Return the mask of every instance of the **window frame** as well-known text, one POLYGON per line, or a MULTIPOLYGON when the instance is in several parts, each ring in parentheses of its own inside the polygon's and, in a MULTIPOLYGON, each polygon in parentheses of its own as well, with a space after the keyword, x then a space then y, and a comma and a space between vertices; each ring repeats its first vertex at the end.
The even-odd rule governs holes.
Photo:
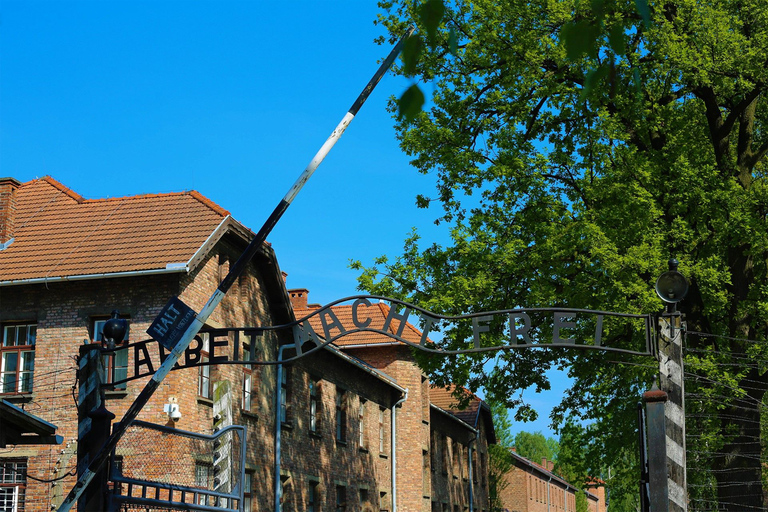
POLYGON ((335 406, 336 410, 335 419, 336 417, 335 434, 336 443, 346 443, 347 439, 347 390, 337 387, 336 392, 335 406))
POLYGON ((0 460, 0 506, 4 506, 9 503, 4 501, 5 499, 4 494, 10 497, 11 510, 24 510, 26 503, 27 473, 28 469, 28 460, 24 458, 16 458, 14 459, 6 459, 0 460), (10 489, 10 494, 5 490, 10 489))
MULTIPOLYGON (((243 373, 242 382, 242 398, 241 407, 243 411, 254 413, 254 382, 256 375, 254 364, 245 362, 242 366, 243 373)), ((254 341, 252 336, 246 335, 242 343, 243 356, 243 360, 248 361, 257 359, 255 348, 253 344, 254 341)))
POLYGON ((309 400, 309 424, 309 431, 314 434, 319 434, 320 429, 321 409, 322 405, 321 394, 321 380, 318 378, 310 375, 308 384, 309 400))
POLYGON ((201 345, 198 373, 198 381, 197 396, 209 400, 213 400, 213 384, 211 374, 211 364, 205 364, 210 362, 210 333, 206 332, 199 332, 195 338, 200 340, 199 342, 201 345))
POLYGON ((358 436, 358 445, 359 449, 364 450, 368 450, 368 437, 366 434, 366 407, 367 401, 361 397, 358 404, 358 425, 359 429, 358 436))
POLYGON ((0 337, 0 394, 8 395, 32 393, 34 386, 34 376, 37 330, 37 322, 22 322, 1 323, 0 337), (18 333, 20 328, 26 328, 25 344, 20 345, 18 333), (5 369, 11 354, 15 355, 15 364, 12 370, 5 369), (12 330, 14 334, 13 345, 9 344, 9 334, 12 330), (7 392, 6 388, 12 389, 7 392))
MULTIPOLYGON (((128 378, 128 360, 129 350, 119 348, 129 344, 130 334, 130 322, 128 322, 126 332, 123 340, 117 343, 115 352, 102 354, 103 371, 102 375, 103 383, 110 385, 110 389, 118 391, 123 391, 127 389, 127 383, 113 384, 111 383, 128 378)), ((91 319, 91 337, 92 343, 99 344, 103 344, 102 332, 104 324, 110 319, 109 315, 104 317, 95 317, 91 319)), ((126 315, 121 315, 120 319, 130 320, 130 317, 126 315)))
POLYGON ((336 495, 335 512, 345 512, 347 509, 347 486, 338 484, 336 486, 336 495))

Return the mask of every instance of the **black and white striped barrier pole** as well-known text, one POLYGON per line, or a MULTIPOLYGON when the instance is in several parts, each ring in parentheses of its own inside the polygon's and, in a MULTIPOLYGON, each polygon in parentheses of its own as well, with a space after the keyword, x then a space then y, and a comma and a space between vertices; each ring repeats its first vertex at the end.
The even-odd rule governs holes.
POLYGON ((666 432, 666 451, 668 483, 667 487, 669 507, 670 512, 687 512, 687 504, 685 424, 683 346, 684 327, 679 314, 659 318, 660 388, 667 394, 668 398, 664 405, 666 432))
POLYGON ((399 54, 407 38, 414 32, 410 28, 398 42, 360 94, 346 114, 272 213, 207 302, 197 314, 176 297, 172 298, 155 320, 148 331, 150 335, 169 349, 170 353, 137 397, 97 455, 89 463, 86 468, 78 468, 78 480, 59 508, 59 512, 67 512, 82 494, 108 459, 113 449, 179 359, 238 277, 245 269, 249 261, 253 258, 285 211, 344 132, 363 104, 399 54))

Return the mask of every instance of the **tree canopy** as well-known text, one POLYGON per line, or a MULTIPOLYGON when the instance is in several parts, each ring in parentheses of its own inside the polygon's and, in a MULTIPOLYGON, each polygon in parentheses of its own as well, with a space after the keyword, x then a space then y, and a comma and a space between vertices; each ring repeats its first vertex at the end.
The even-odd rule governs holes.
MULTIPOLYGON (((397 117, 398 136, 416 171, 435 177, 435 190, 418 192, 417 205, 435 210, 435 222, 450 226, 449 244, 423 243, 416 229, 406 240, 402 255, 381 258, 361 272, 360 287, 369 291, 405 299, 436 312, 453 315, 520 307, 567 307, 647 314, 662 309, 652 285, 673 255, 691 284, 688 296, 680 305, 688 327, 686 362, 695 378, 690 386, 704 402, 688 401, 703 417, 688 449, 699 440, 718 449, 695 464, 709 472, 690 476, 691 509, 762 507, 759 422, 765 390, 766 328, 768 321, 768 190, 766 186, 768 50, 768 4, 760 0, 662 0, 649 3, 646 20, 632 0, 557 1, 445 0, 436 27, 424 27, 423 6, 412 0, 382 3, 380 19, 395 40, 412 23, 429 35, 412 64, 398 68, 433 93, 424 110, 397 117)), ((421 358, 434 381, 487 389, 524 419, 536 414, 514 389, 550 387, 544 370, 553 367, 565 368, 576 381, 554 413, 553 421, 591 419, 599 454, 589 471, 597 471, 631 458, 636 436, 635 404, 658 372, 656 361, 590 352, 525 351, 502 352, 491 367, 483 357, 421 358)), ((639 335, 630 324, 609 329, 605 336, 623 344, 639 335)), ((460 343, 472 335, 459 325, 446 325, 445 344, 460 343)), ((503 325, 491 332, 502 338, 503 325)))

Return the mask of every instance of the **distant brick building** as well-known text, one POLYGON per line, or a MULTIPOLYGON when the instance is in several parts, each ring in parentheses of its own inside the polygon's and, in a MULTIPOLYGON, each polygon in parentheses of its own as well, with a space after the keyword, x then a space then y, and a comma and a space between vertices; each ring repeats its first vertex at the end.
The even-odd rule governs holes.
MULTIPOLYGON (((0 451, 0 509, 15 511, 51 511, 74 484, 78 429, 75 372, 79 346, 100 341, 101 329, 113 308, 130 321, 129 335, 114 353, 104 354, 105 379, 113 384, 106 394, 108 409, 121 418, 149 377, 119 383, 140 367, 160 366, 160 351, 144 332, 170 297, 177 296, 198 312, 253 235, 223 209, 196 192, 138 196, 88 201, 48 176, 25 183, 0 177, 0 397, 58 427, 62 445, 15 445, 0 451), (44 483, 33 479, 59 479, 44 483)), ((210 435, 213 425, 213 390, 217 382, 230 382, 233 422, 247 426, 246 510, 275 510, 278 493, 282 510, 388 510, 392 503, 392 464, 393 407, 406 395, 404 387, 393 378, 331 347, 284 367, 279 384, 275 365, 213 364, 171 371, 137 419, 210 435), (163 407, 175 400, 182 417, 173 424, 163 407), (278 427, 281 437, 279 462, 276 457, 278 427), (276 462, 280 463, 279 486, 276 482, 276 462), (276 402, 278 388, 285 400, 276 402)), ((205 329, 286 324, 295 318, 272 247, 266 243, 209 319, 205 329)), ((240 335, 237 348, 232 334, 202 333, 190 348, 201 362, 254 352, 260 360, 276 360, 279 345, 294 343, 290 333, 263 332, 260 336, 240 335)), ((187 453, 184 463, 202 488, 214 477, 210 458, 187 453)), ((126 474, 135 461, 127 457, 122 461, 126 474)), ((156 452, 160 445, 145 448, 156 452)))
MULTIPOLYGON (((410 346, 384 334, 372 332, 352 332, 334 341, 340 349, 390 376, 401 386, 408 389, 408 397, 398 408, 396 485, 398 506, 405 511, 442 512, 489 511, 488 478, 488 444, 496 441, 489 407, 483 401, 466 391, 459 390, 458 395, 464 394, 468 404, 465 408, 459 408, 454 389, 445 389, 431 386, 427 377, 417 365, 410 346)), ((359 306, 358 317, 365 318, 371 328, 398 334, 410 342, 418 343, 423 334, 383 303, 376 303, 369 306, 359 306)), ((349 330, 354 330, 351 305, 332 306, 333 320, 325 320, 316 314, 308 319, 318 332, 323 332, 323 321, 338 321, 349 330)), ((308 289, 293 289, 289 291, 296 317, 301 318, 316 312, 319 306, 308 303, 308 289)))
POLYGON ((603 487, 596 487, 594 492, 586 492, 572 485, 554 473, 554 462, 543 459, 539 465, 511 451, 513 466, 505 476, 506 485, 501 491, 501 503, 505 512, 574 512, 576 508, 576 493, 585 492, 590 512, 606 512, 603 487))

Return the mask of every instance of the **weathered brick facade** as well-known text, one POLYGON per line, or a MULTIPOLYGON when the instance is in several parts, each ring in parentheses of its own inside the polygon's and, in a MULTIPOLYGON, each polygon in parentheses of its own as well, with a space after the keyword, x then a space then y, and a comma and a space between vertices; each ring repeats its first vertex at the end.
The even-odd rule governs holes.
MULTIPOLYGON (((500 491, 503 510, 510 512, 572 512, 576 510, 576 494, 583 491, 571 485, 553 472, 554 468, 553 462, 543 459, 539 465, 515 453, 512 453, 513 466, 505 476, 506 485, 500 491)), ((590 512, 605 512, 604 490, 601 486, 586 493, 590 512)))

